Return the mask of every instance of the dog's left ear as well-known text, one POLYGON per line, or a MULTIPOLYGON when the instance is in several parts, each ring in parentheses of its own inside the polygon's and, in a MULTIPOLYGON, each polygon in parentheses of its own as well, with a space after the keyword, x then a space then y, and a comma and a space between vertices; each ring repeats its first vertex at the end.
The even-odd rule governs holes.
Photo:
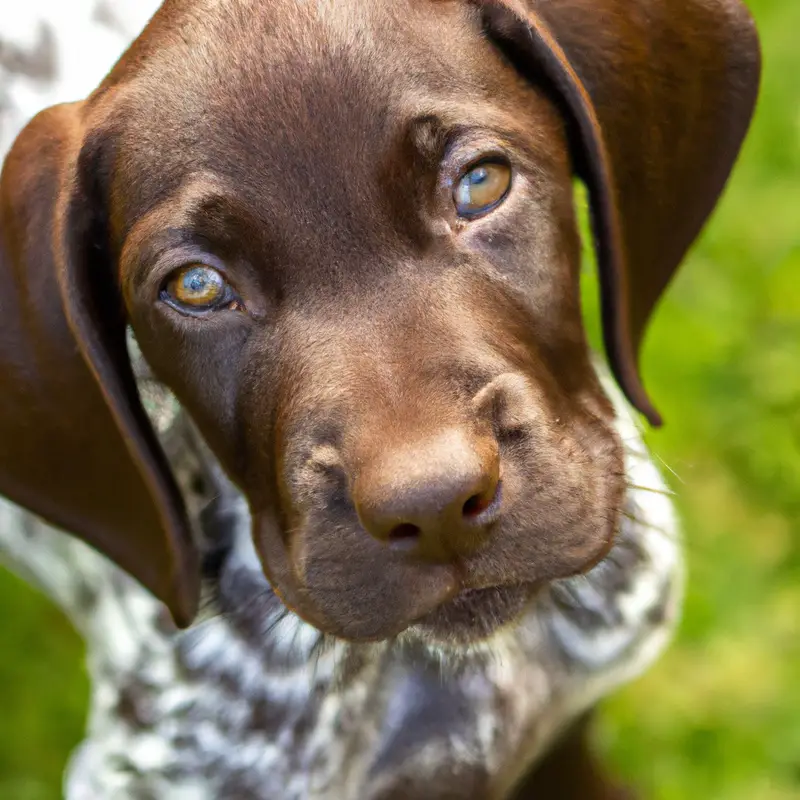
POLYGON ((568 122, 576 171, 588 186, 600 278, 604 340, 611 368, 630 402, 656 426, 662 422, 643 388, 638 369, 638 355, 646 325, 663 291, 710 214, 726 182, 750 122, 757 94, 760 72, 759 44, 751 16, 740 0, 472 0, 480 6, 490 35, 507 57, 526 77, 550 90, 568 122))

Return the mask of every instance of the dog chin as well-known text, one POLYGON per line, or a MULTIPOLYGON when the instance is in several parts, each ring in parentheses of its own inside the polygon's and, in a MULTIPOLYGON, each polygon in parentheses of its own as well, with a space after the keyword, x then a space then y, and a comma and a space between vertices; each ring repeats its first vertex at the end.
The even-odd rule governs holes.
POLYGON ((520 618, 530 606, 538 592, 540 584, 522 583, 506 586, 500 586, 478 589, 467 589, 414 622, 408 629, 408 633, 415 635, 432 644, 455 646, 469 646, 490 638, 500 630, 512 624, 520 618))

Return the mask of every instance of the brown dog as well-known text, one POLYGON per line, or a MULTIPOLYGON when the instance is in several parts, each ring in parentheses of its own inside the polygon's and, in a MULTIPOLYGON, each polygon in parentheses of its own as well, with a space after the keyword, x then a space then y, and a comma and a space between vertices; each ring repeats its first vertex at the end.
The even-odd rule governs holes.
POLYGON ((102 550, 166 603, 179 625, 190 624, 198 605, 198 558, 182 501, 136 393, 124 338, 129 324, 155 374, 172 388, 251 507, 256 545, 268 578, 287 605, 323 631, 352 640, 385 639, 415 624, 442 641, 469 642, 516 618, 542 583, 587 570, 609 551, 626 488, 613 412, 591 365, 579 304, 579 241, 573 207, 573 175, 588 184, 601 279, 605 343, 613 372, 631 403, 656 424, 659 420, 637 377, 636 354, 653 307, 718 199, 746 131, 757 92, 760 54, 752 22, 739 0, 170 0, 88 101, 45 110, 21 134, 3 169, 0 238, 0 492, 102 550))

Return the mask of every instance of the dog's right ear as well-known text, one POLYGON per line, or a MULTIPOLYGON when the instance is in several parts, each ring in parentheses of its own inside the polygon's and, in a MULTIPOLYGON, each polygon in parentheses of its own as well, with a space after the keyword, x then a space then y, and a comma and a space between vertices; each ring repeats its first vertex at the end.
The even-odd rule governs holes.
POLYGON ((197 611, 199 592, 198 560, 181 497, 138 395, 125 343, 125 319, 111 258, 103 208, 106 135, 85 128, 83 104, 57 106, 38 115, 21 134, 7 158, 0 179, 0 493, 60 527, 79 536, 112 559, 167 604, 177 624, 188 625, 197 611))

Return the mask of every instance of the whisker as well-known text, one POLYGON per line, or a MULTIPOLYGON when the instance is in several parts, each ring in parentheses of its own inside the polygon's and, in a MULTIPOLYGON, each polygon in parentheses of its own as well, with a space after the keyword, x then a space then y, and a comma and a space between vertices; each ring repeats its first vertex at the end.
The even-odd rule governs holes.
POLYGON ((636 515, 628 511, 622 510, 622 516, 637 524, 662 536, 668 541, 676 543, 686 552, 698 556, 699 560, 692 561, 696 566, 704 561, 713 557, 712 549, 707 542, 700 542, 695 539, 686 537, 681 527, 673 531, 668 530, 636 515))
POLYGON ((623 444, 623 449, 627 454, 631 455, 640 460, 645 460, 649 458, 649 454, 647 450, 643 448, 635 448, 625 444, 623 444))
MULTIPOLYGON (((263 633, 264 638, 270 637, 276 630, 288 617, 290 612, 288 608, 282 605, 275 613, 274 617, 268 624, 263 633)), ((246 604, 242 604, 237 611, 241 612, 244 608, 246 604)))
POLYGON ((628 565, 620 561, 616 548, 612 548, 602 561, 608 562, 621 571, 627 571, 628 565))
POLYGON ((676 497, 677 493, 669 489, 661 489, 654 487, 641 485, 629 482, 626 481, 627 488, 635 490, 650 492, 669 497, 676 497))
POLYGON ((678 480, 683 484, 685 484, 685 482, 681 476, 657 453, 652 453, 671 474, 678 480))
POLYGON ((621 514, 628 519, 645 528, 660 533, 671 540, 683 542, 683 538, 679 532, 675 531, 670 531, 660 526, 654 524, 650 521, 637 516, 626 510, 622 510, 621 514))
MULTIPOLYGON (((318 684, 319 680, 320 664, 323 658, 330 652, 336 649, 336 639, 327 635, 320 631, 316 641, 312 647, 310 654, 310 658, 313 662, 311 675, 313 684, 318 684)), ((325 694, 331 689, 330 685, 326 687, 325 694)))
POLYGON ((641 444, 642 442, 640 436, 622 437, 622 436, 618 438, 622 443, 626 445, 630 443, 634 443, 641 444))

